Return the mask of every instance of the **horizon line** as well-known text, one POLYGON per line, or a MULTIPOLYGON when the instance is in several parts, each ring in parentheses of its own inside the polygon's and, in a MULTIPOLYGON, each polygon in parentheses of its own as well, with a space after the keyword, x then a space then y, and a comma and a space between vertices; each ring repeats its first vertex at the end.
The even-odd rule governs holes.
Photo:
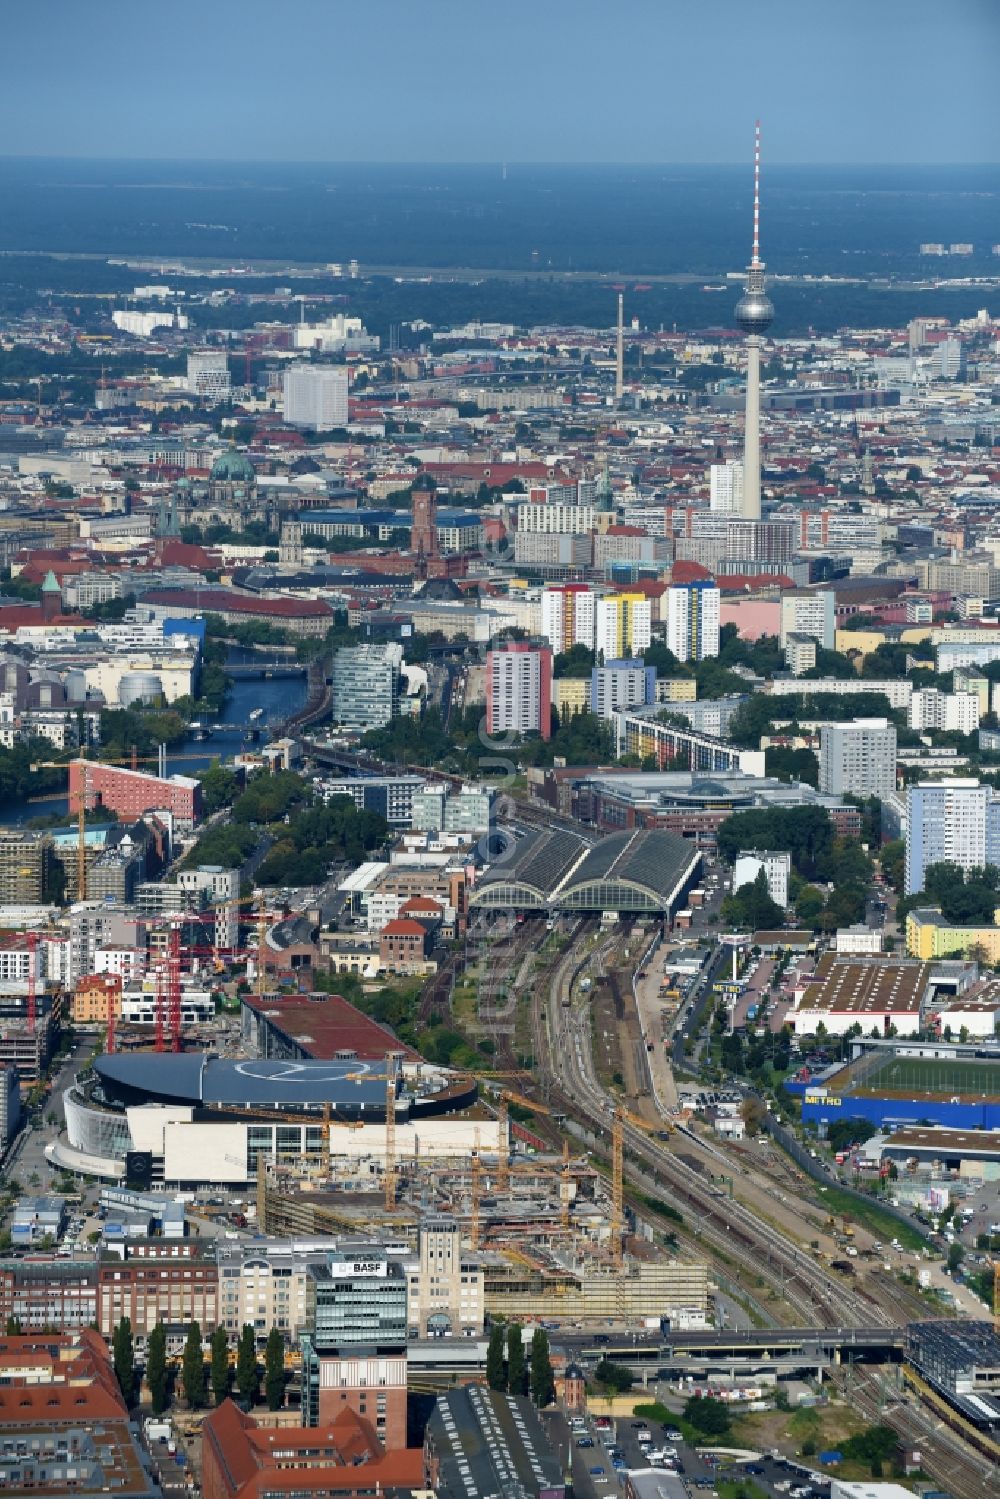
MULTIPOLYGON (((49 152, 0 153, 0 162, 95 162, 149 164, 189 164, 223 166, 401 167, 474 167, 496 169, 551 167, 562 168, 590 167, 711 168, 747 167, 746 159, 718 160, 632 159, 517 159, 498 156, 472 159, 378 158, 174 156, 170 155, 120 155, 49 152)), ((1000 159, 945 160, 769 159, 766 169, 790 167, 937 168, 1000 168, 1000 159)))

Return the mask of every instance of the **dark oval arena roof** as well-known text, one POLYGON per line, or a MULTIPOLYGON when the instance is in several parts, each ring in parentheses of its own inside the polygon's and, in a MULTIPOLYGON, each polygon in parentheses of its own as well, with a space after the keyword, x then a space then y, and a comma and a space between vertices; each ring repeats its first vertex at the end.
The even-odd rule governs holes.
POLYGON ((109 1054, 96 1059, 94 1067, 108 1097, 122 1103, 159 1102, 211 1107, 284 1109, 295 1110, 329 1104, 333 1107, 384 1111, 386 1088, 385 1061, 324 1060, 227 1059, 191 1054, 109 1054))

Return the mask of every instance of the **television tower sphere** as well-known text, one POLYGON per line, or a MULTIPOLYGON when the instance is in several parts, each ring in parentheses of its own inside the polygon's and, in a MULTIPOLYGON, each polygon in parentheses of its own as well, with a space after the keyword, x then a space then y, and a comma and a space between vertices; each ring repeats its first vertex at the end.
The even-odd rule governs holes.
POLYGON ((756 335, 765 332, 773 321, 774 311, 773 305, 763 289, 750 285, 736 306, 735 314, 738 325, 745 333, 756 335))

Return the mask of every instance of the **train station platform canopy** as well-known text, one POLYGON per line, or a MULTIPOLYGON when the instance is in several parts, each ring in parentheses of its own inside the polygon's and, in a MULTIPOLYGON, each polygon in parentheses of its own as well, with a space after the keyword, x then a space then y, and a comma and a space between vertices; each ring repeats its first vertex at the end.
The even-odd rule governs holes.
POLYGON ((607 835, 591 845, 576 834, 559 830, 540 830, 519 841, 507 857, 488 867, 472 896, 470 906, 483 910, 511 909, 521 911, 594 913, 607 911, 672 916, 700 865, 700 854, 689 841, 662 830, 639 830, 607 835))

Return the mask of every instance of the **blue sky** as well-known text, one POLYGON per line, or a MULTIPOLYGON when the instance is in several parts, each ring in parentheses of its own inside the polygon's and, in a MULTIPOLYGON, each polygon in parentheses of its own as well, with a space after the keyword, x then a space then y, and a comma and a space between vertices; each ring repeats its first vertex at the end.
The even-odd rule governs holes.
POLYGON ((0 101, 0 154, 267 160, 745 162, 754 116, 764 120, 766 158, 772 162, 996 162, 1000 157, 1000 0, 650 0, 196 0, 8 0, 2 22, 6 63, 0 101))

